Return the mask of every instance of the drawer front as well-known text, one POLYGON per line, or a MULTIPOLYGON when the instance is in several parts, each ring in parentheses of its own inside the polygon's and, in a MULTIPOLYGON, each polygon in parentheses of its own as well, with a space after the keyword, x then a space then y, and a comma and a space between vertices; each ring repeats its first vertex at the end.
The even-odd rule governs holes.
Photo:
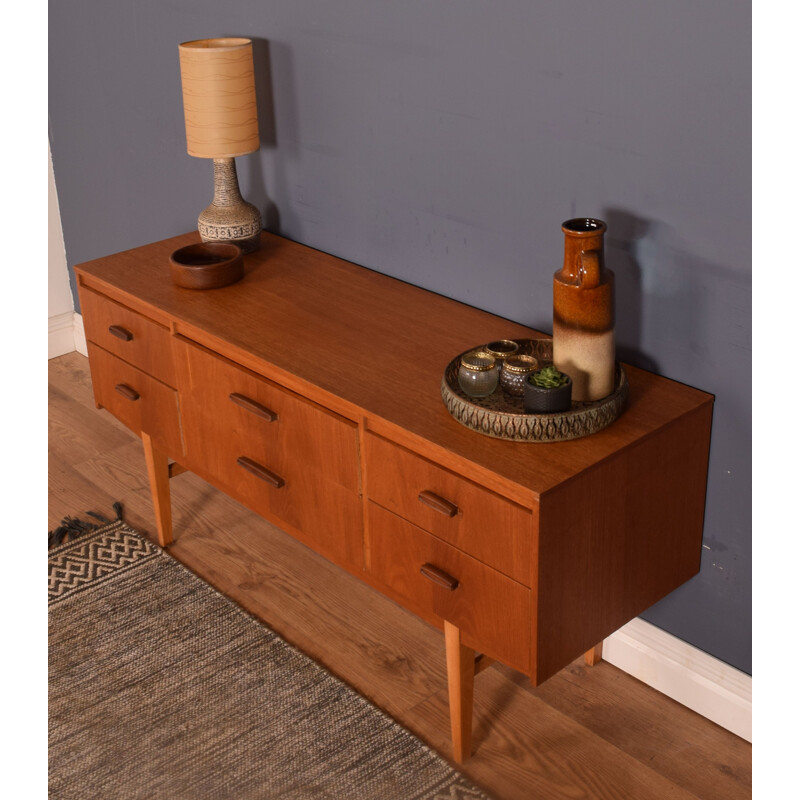
POLYGON ((360 491, 357 425, 322 408, 253 373, 185 340, 177 339, 176 350, 180 379, 184 433, 188 454, 195 454, 213 473, 221 476, 238 475, 239 469, 231 470, 231 460, 245 456, 281 474, 302 470, 319 474, 323 479, 356 493, 360 491))
POLYGON ((116 302, 84 286, 80 291, 81 310, 87 339, 174 388, 175 383, 171 336, 167 328, 116 302))
POLYGON ((266 459, 258 460, 246 454, 253 451, 226 448, 217 473, 206 473, 205 469, 198 467, 199 474, 250 509, 290 532, 314 550, 335 563, 363 568, 362 508, 359 495, 294 462, 286 469, 277 467, 266 459))
POLYGON ((530 511, 416 455, 405 449, 373 434, 366 434, 365 485, 368 498, 526 586, 531 586, 531 542, 534 518, 530 511))
POLYGON ((314 549, 337 563, 363 567, 362 513, 360 487, 357 426, 283 388, 184 339, 177 338, 175 351, 180 384, 182 424, 187 450, 186 465, 254 511, 283 526, 314 549))
POLYGON ((523 672, 529 672, 531 632, 530 590, 371 502, 368 506, 367 545, 367 568, 371 575, 404 598, 408 607, 424 616, 432 613, 460 627, 468 645, 523 672), (435 578, 443 579, 441 573, 457 582, 454 588, 439 584, 435 578), (434 578, 423 575, 423 569, 434 578))
POLYGON ((87 345, 94 393, 97 404, 106 409, 137 434, 145 432, 164 448, 169 456, 176 458, 183 453, 178 407, 178 396, 175 390, 88 341, 87 345))

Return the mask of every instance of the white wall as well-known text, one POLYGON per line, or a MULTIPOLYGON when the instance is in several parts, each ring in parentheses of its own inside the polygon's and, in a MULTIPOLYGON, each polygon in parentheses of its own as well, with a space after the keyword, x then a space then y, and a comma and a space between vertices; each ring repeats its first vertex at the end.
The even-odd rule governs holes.
POLYGON ((74 310, 73 301, 69 285, 67 263, 54 176, 52 164, 52 158, 48 142, 48 256, 49 270, 48 293, 48 316, 51 318, 59 314, 74 310))
POLYGON ((59 356, 77 349, 81 350, 82 329, 80 317, 74 313, 74 304, 69 282, 69 277, 56 187, 49 144, 48 142, 48 321, 49 325, 48 344, 48 358, 59 356), (76 334, 79 342, 76 346, 76 334))

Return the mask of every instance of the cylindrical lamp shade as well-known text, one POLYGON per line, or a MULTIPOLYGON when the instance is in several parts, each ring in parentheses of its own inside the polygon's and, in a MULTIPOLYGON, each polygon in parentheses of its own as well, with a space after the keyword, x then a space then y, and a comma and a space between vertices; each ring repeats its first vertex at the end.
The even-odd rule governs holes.
POLYGON ((179 45, 181 77, 188 153, 195 157, 216 158, 235 157, 256 151, 259 147, 258 119, 255 87, 252 42, 245 38, 218 38, 186 42, 179 45))

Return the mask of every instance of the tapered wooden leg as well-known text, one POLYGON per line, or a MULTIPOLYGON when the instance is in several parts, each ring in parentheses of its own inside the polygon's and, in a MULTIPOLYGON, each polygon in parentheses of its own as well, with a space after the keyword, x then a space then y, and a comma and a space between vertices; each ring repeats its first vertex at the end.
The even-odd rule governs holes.
POLYGON ((454 760, 460 764, 471 755, 473 696, 474 681, 476 664, 474 650, 462 645, 460 629, 445 620, 444 627, 451 727, 454 760))
POLYGON ((155 513, 158 540, 161 547, 166 547, 173 542, 172 532, 171 509, 169 483, 170 474, 168 457, 153 442, 150 436, 144 432, 141 434, 143 444, 152 499, 155 513))
POLYGON ((585 663, 589 666, 594 666, 602 660, 602 650, 603 646, 601 642, 588 651, 584 654, 585 663))

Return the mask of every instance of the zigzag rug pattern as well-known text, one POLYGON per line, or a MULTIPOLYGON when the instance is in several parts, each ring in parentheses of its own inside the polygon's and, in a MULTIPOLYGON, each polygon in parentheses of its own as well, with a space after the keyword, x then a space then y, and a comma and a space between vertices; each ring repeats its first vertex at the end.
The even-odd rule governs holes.
POLYGON ((159 549, 142 537, 128 530, 121 520, 103 529, 92 539, 70 541, 51 551, 48 566, 48 598, 50 603, 63 599, 75 593, 96 585, 133 567, 143 560, 155 557, 159 554, 159 549))

